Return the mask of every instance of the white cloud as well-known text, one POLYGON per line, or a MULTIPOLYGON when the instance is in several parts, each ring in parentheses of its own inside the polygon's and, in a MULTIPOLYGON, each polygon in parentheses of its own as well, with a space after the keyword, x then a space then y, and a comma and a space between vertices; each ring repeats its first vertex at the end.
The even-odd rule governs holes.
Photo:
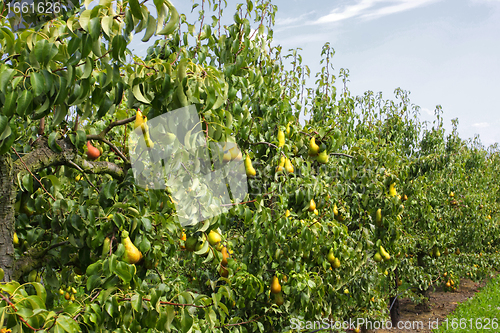
POLYGON ((420 109, 429 115, 432 116, 434 115, 434 112, 427 108, 423 107, 420 109))
POLYGON ((472 125, 473 127, 480 128, 486 128, 490 126, 490 124, 486 122, 481 122, 483 123, 476 123, 472 125))
POLYGON ((313 14, 315 14, 315 11, 311 11, 307 13, 305 13, 297 17, 277 18, 276 21, 276 26, 286 26, 298 23, 304 23, 306 19, 306 17, 310 16, 313 14))
POLYGON ((331 23, 340 21, 351 18, 358 17, 367 19, 371 19, 401 12, 420 7, 440 0, 359 0, 356 4, 334 9, 331 13, 323 16, 312 23, 315 24, 320 24, 331 23))

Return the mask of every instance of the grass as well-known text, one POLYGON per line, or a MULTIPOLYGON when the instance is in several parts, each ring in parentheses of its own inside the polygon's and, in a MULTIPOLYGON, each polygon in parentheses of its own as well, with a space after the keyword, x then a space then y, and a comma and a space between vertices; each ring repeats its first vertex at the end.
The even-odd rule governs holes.
POLYGON ((500 275, 496 275, 498 276, 492 280, 478 293, 474 297, 459 305, 454 312, 447 317, 447 321, 440 322, 440 328, 432 332, 439 333, 451 332, 456 333, 485 332, 500 332, 500 275))

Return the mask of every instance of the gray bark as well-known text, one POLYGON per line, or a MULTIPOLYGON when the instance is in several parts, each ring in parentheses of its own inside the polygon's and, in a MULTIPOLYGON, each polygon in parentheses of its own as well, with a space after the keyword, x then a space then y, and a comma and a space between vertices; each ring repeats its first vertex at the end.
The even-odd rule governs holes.
POLYGON ((75 164, 86 173, 93 174, 108 174, 115 178, 120 180, 124 178, 126 171, 121 167, 113 163, 104 161, 98 162, 91 162, 86 160, 79 155, 72 144, 68 139, 62 140, 57 140, 57 144, 62 148, 62 152, 55 152, 49 148, 48 143, 46 138, 40 137, 37 141, 33 151, 17 160, 13 163, 9 153, 0 156, 0 267, 5 271, 4 281, 9 281, 17 279, 27 272, 31 270, 43 260, 40 256, 46 253, 42 250, 39 254, 33 251, 28 251, 23 258, 15 262, 14 257, 13 235, 15 227, 15 212, 14 205, 18 188, 15 180, 27 173, 29 173, 28 169, 33 173, 51 166, 62 165, 68 165, 74 167, 70 162, 75 164))

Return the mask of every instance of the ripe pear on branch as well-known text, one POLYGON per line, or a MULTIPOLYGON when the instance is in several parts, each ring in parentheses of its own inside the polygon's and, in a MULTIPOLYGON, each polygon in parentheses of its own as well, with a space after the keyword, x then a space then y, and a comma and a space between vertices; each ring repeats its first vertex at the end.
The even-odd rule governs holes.
POLYGON ((293 173, 294 171, 293 165, 292 165, 290 160, 287 157, 285 160, 285 166, 284 164, 285 170, 289 173, 293 173))
POLYGON ((283 147, 285 143, 285 136, 284 132, 280 129, 278 132, 278 147, 283 147))
POLYGON ((147 147, 152 148, 154 147, 154 143, 152 141, 149 136, 149 129, 147 123, 147 117, 143 116, 139 108, 136 113, 136 117, 134 125, 134 130, 135 130, 140 127, 144 137, 145 141, 147 147))
POLYGON ((376 211, 376 215, 375 219, 376 225, 380 227, 381 226, 382 216, 381 210, 380 208, 376 211))
POLYGON ((278 166, 276 170, 276 172, 278 172, 283 171, 286 159, 284 156, 281 156, 279 165, 278 166))
POLYGON ((246 158, 244 162, 246 174, 248 177, 252 177, 252 178, 256 176, 256 171, 252 164, 252 162, 248 154, 247 154, 246 158))
POLYGON ((90 160, 96 160, 101 154, 99 150, 90 143, 90 141, 87 141, 87 156, 89 159, 90 160))
POLYGON ((318 153, 320 149, 320 147, 316 144, 315 139, 315 137, 312 137, 310 141, 309 149, 308 152, 310 156, 316 156, 318 153))
POLYGON ((275 276, 274 275, 272 280, 271 287, 271 291, 273 294, 277 294, 281 292, 281 286, 279 282, 279 279, 275 276))
POLYGON ((326 151, 327 150, 323 150, 317 157, 317 161, 322 164, 324 164, 328 163, 329 156, 326 151))
POLYGON ((134 264, 140 261, 143 257, 142 253, 138 250, 136 246, 134 245, 129 237, 129 235, 128 231, 124 230, 121 234, 122 241, 121 241, 125 248, 125 251, 123 257, 124 261, 130 264, 134 264))
POLYGON ((316 209, 316 202, 315 204, 314 199, 311 199, 310 202, 308 210, 312 212, 316 209))

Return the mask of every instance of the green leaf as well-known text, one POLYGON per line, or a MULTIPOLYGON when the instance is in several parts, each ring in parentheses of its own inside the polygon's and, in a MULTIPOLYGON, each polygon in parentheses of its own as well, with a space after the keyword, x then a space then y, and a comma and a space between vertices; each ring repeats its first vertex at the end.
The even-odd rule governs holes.
POLYGON ((113 22, 113 20, 114 20, 112 16, 105 16, 101 21, 102 30, 103 30, 105 34, 109 37, 111 36, 111 30, 113 22))
POLYGON ((35 282, 32 283, 37 293, 37 296, 41 299, 43 303, 45 303, 47 295, 46 291, 44 287, 41 283, 35 282))
POLYGON ((135 311, 140 312, 142 307, 142 297, 138 294, 133 294, 131 298, 131 303, 132 307, 135 311))
POLYGON ((58 49, 56 45, 44 39, 42 39, 35 44, 34 52, 36 60, 42 65, 46 65, 58 52, 58 49))
POLYGON ((21 117, 28 113, 30 110, 31 103, 33 98, 32 92, 29 90, 24 90, 19 96, 17 102, 17 112, 21 117))
POLYGON ((97 113, 97 117, 100 118, 104 117, 109 110, 113 104, 113 101, 106 95, 105 95, 102 102, 101 103, 99 109, 97 113))
POLYGON ((56 329, 61 329, 65 331, 66 332, 73 333, 81 331, 79 326, 77 322, 70 317, 63 315, 62 315, 57 318, 56 325, 56 329))
POLYGON ((101 24, 100 19, 99 17, 95 17, 91 19, 88 26, 88 31, 90 35, 94 41, 97 40, 101 32, 101 24))
POLYGON ((17 138, 17 126, 11 123, 10 126, 11 134, 8 138, 3 141, 0 147, 0 154, 4 154, 8 151, 9 151, 13 143, 17 138))
POLYGON ((54 125, 58 125, 63 121, 67 114, 68 110, 67 106, 65 104, 61 104, 57 106, 54 113, 53 123, 54 125))
POLYGON ((37 72, 33 72, 30 77, 30 81, 33 89, 34 95, 34 97, 37 97, 41 95, 45 92, 45 81, 44 77, 41 73, 37 72))
POLYGON ((129 0, 130 9, 132 13, 137 19, 141 20, 142 18, 141 8, 138 0, 129 0))
POLYGON ((8 68, 4 68, 8 66, 2 66, 2 69, 0 73, 0 91, 6 91, 7 84, 11 81, 15 73, 14 69, 8 68))
POLYGON ((188 310, 189 309, 183 308, 181 316, 181 332, 186 333, 190 332, 192 328, 193 324, 193 319, 188 310))
POLYGON ((86 31, 88 31, 88 26, 90 21, 90 17, 92 12, 92 10, 87 9, 80 15, 79 22, 81 27, 86 31))
POLYGON ((50 148, 55 152, 61 152, 62 150, 62 148, 58 145, 56 141, 58 134, 57 132, 53 132, 49 135, 48 142, 49 148, 50 148))
POLYGON ((8 118, 6 116, 0 115, 0 133, 3 133, 8 124, 8 118))
POLYGON ((87 140, 85 131, 80 129, 78 131, 77 129, 77 134, 78 140, 77 140, 80 144, 80 146, 84 146, 87 140))
POLYGON ((5 116, 10 117, 14 114, 16 103, 18 97, 18 93, 16 89, 6 94, 5 101, 2 111, 2 112, 5 116))
POLYGON ((89 57, 87 57, 87 59, 85 63, 84 70, 83 74, 81 78, 84 79, 88 78, 92 73, 93 69, 93 64, 94 66, 93 60, 89 57))
POLYGON ((143 95, 140 89, 140 84, 133 86, 133 94, 136 99, 142 103, 146 104, 150 104, 150 100, 146 99, 143 95))
POLYGON ((54 105, 55 104, 61 104, 68 96, 67 97, 68 85, 68 81, 65 76, 60 76, 59 78, 59 82, 58 93, 55 99, 54 105))
POLYGON ((150 14, 149 13, 148 19, 146 31, 144 36, 142 39, 143 42, 147 42, 151 38, 154 33, 156 29, 156 19, 150 14))
POLYGON ((133 276, 130 273, 128 266, 125 262, 121 261, 118 261, 116 267, 114 271, 125 283, 129 283, 131 280, 133 276))

